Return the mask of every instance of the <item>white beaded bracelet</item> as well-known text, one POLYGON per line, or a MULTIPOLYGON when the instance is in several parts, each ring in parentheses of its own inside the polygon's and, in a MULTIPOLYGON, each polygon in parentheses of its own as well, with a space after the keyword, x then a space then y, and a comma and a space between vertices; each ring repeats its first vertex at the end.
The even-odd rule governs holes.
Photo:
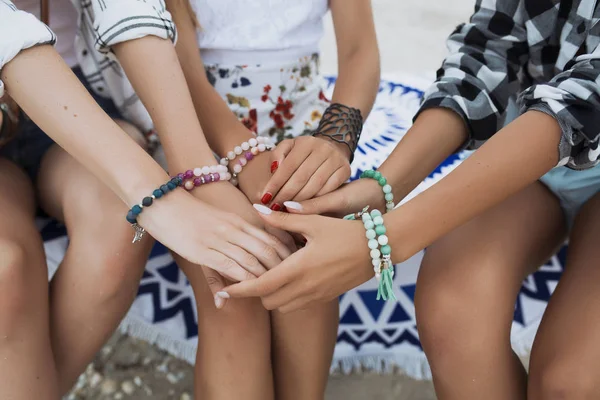
POLYGON ((232 176, 230 180, 232 184, 237 185, 238 181, 237 177, 241 172, 244 166, 256 156, 265 151, 270 150, 275 147, 270 138, 262 137, 256 137, 258 138, 253 138, 243 143, 227 153, 226 157, 221 158, 220 163, 221 166, 229 167, 230 162, 243 155, 233 166, 231 169, 232 176))

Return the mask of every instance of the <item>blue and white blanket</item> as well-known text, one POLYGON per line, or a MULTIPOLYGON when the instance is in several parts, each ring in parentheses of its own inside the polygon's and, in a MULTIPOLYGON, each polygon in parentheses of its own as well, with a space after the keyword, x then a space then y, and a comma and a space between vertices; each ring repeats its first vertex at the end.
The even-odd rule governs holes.
MULTIPOLYGON (((395 366, 417 379, 430 378, 430 371, 420 345, 415 322, 413 301, 417 274, 423 252, 398 265, 394 280, 398 302, 376 302, 376 284, 372 280, 340 297, 340 323, 332 370, 348 372, 361 367, 382 372, 392 371, 395 366)), ((132 335, 151 342, 180 358, 194 362, 198 330, 192 290, 183 274, 178 268, 165 248, 158 243, 153 250, 141 282, 138 295, 121 328, 132 335)), ((353 165, 353 177, 357 178, 364 169, 379 166, 390 153, 409 127, 424 90, 431 82, 411 76, 395 75, 382 80, 375 106, 367 121, 353 165)), ((564 248, 536 273, 526 279, 516 302, 512 334, 513 346, 520 355, 527 355, 549 297, 558 282, 566 253, 564 248)), ((67 243, 63 227, 53 222, 45 222, 40 226, 43 235, 51 273, 62 259, 67 243)), ((411 193, 408 200, 438 181, 458 165, 468 154, 464 153, 450 157, 411 193)), ((336 78, 329 77, 327 86, 331 89, 336 78)))

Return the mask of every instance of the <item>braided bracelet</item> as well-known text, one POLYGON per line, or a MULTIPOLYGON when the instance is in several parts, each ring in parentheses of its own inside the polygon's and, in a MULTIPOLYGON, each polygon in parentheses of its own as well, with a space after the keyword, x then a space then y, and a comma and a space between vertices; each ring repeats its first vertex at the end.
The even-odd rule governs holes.
POLYGON ((220 165, 215 165, 211 166, 205 166, 201 168, 196 168, 192 170, 188 170, 184 173, 179 174, 176 176, 182 179, 184 188, 189 191, 190 191, 196 187, 209 183, 223 181, 227 181, 231 180, 231 175, 228 171, 226 166, 220 165))
POLYGON ((233 150, 227 153, 226 157, 221 158, 220 165, 228 167, 231 161, 235 160, 239 156, 244 155, 238 161, 238 162, 233 165, 231 173, 231 183, 237 186, 238 182, 238 176, 247 163, 260 153, 271 150, 274 146, 270 139, 265 137, 259 137, 255 138, 252 138, 246 142, 243 142, 240 146, 236 146, 233 150))
POLYGON ((363 120, 360 109, 349 107, 339 103, 333 103, 324 111, 323 116, 316 130, 312 135, 315 136, 323 136, 328 138, 333 141, 347 145, 350 151, 350 163, 352 163, 356 149, 358 145, 363 127, 363 120))
POLYGON ((144 208, 150 207, 155 199, 158 199, 182 185, 183 180, 178 176, 172 178, 166 183, 153 191, 151 196, 145 197, 143 198, 141 203, 133 206, 126 215, 126 219, 131 225, 135 232, 132 243, 140 242, 146 231, 137 222, 137 218, 144 208))
POLYGON ((393 193, 392 192, 392 187, 387 183, 387 179, 378 171, 370 170, 365 170, 360 176, 360 178, 368 178, 376 180, 379 184, 382 189, 386 203, 386 212, 393 210, 395 206, 393 193))
POLYGON ((393 285, 394 267, 391 261, 391 249, 388 238, 385 234, 386 230, 381 212, 375 209, 369 213, 367 207, 359 213, 366 231, 366 236, 375 274, 378 281, 378 287, 377 300, 397 300, 393 291, 393 285))

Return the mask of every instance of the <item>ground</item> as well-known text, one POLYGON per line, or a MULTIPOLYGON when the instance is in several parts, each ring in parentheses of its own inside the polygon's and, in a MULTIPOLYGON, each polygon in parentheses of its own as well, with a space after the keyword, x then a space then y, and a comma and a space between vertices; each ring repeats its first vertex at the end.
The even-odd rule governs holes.
MULTIPOLYGON (((146 343, 116 333, 83 375, 68 400, 95 399, 99 400, 118 399, 167 399, 184 400, 192 398, 192 367, 183 361, 177 360, 146 343)), ((406 72, 432 78, 445 54, 445 39, 458 23, 465 22, 473 9, 474 0, 455 0, 433 1, 411 0, 373 0, 373 5, 381 55, 383 73, 406 72)), ((331 377, 327 391, 327 400, 435 400, 435 395, 431 383, 413 380, 400 374, 384 376, 366 373, 347 376, 335 375, 331 377)), ((322 70, 331 74, 336 72, 335 45, 332 24, 328 22, 323 43, 322 70)))

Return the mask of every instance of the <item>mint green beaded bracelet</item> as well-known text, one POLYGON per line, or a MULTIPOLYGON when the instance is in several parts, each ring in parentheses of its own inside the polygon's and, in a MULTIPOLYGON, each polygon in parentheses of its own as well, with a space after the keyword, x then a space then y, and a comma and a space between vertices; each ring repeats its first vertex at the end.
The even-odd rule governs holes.
POLYGON ((391 248, 388 243, 389 239, 385 234, 386 229, 383 223, 383 218, 380 210, 372 210, 369 214, 367 206, 362 211, 354 215, 354 219, 361 218, 366 231, 366 236, 374 270, 378 283, 378 287, 377 300, 397 300, 393 291, 393 284, 394 268, 391 259, 391 248))
POLYGON ((386 203, 386 212, 393 210, 395 206, 394 199, 392 191, 392 187, 387 183, 387 179, 378 171, 370 170, 365 170, 360 176, 360 178, 368 178, 376 180, 382 188, 382 189, 386 203))

